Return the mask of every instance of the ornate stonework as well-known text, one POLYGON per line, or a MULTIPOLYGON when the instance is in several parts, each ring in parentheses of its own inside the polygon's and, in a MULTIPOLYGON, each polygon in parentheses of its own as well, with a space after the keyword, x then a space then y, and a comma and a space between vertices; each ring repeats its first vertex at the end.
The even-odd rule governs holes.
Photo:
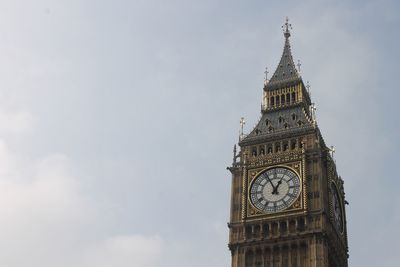
POLYGON ((237 156, 235 147, 234 163, 229 168, 232 174, 231 207, 229 227, 230 231, 229 246, 232 256, 232 267, 347 267, 348 252, 344 190, 342 178, 337 174, 336 166, 329 149, 325 144, 312 112, 312 104, 307 90, 299 73, 296 69, 292 57, 289 40, 290 34, 287 21, 284 28, 285 45, 281 60, 272 78, 264 84, 262 116, 255 128, 247 135, 242 135, 239 144, 240 150, 237 156))

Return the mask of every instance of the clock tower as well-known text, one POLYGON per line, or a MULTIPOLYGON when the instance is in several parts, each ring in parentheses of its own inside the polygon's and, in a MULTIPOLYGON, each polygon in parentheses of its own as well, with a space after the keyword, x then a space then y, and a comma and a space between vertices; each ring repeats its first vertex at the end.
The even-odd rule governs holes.
POLYGON ((346 203, 342 178, 338 175, 333 157, 333 148, 327 148, 315 118, 315 110, 308 91, 308 86, 304 85, 299 69, 300 65, 296 68, 292 56, 289 39, 291 26, 287 20, 283 27, 285 40, 282 57, 270 81, 266 76, 264 85, 260 120, 248 135, 243 134, 243 117, 241 121, 242 129, 239 139, 239 153, 234 147, 234 157, 232 165, 228 168, 232 174, 231 205, 229 228, 229 247, 232 257, 232 267, 347 267, 348 251, 345 208, 346 203))

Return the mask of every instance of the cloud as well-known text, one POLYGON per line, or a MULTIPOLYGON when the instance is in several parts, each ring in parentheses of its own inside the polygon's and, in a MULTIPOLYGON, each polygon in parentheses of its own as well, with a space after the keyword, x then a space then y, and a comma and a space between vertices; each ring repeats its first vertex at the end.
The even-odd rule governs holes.
POLYGON ((161 254, 163 246, 163 242, 161 238, 157 236, 152 236, 148 237, 140 235, 134 235, 130 236, 118 236, 103 241, 96 244, 88 250, 86 257, 84 266, 89 267, 107 267, 111 266, 118 267, 129 267, 133 266, 138 267, 148 267, 155 266, 161 254))
POLYGON ((141 235, 107 236, 102 239, 91 238, 95 235, 103 235, 90 228, 105 219, 98 211, 94 200, 84 194, 80 182, 81 177, 77 177, 71 173, 71 162, 65 154, 53 154, 37 160, 25 160, 11 153, 4 140, 0 140, 0 236, 0 266, 38 266, 69 266, 96 267, 109 266, 122 267, 126 266, 145 267, 155 266, 157 259, 161 252, 163 243, 161 238, 157 236, 146 237, 141 235))
POLYGON ((309 1, 299 4, 255 4, 220 1, 193 2, 172 1, 166 4, 161 1, 61 1, 35 1, 31 3, 16 0, 3 5, 0 27, 1 40, 0 58, 0 181, 0 266, 40 267, 143 266, 229 266, 230 255, 227 248, 229 208, 230 177, 225 168, 230 162, 232 145, 237 140, 238 118, 245 116, 249 127, 257 120, 262 89, 264 63, 273 71, 281 55, 283 40, 279 25, 287 14, 293 24, 292 45, 294 56, 301 59, 303 78, 311 81, 312 98, 318 106, 318 121, 327 144, 334 144, 337 149, 338 170, 346 181, 346 196, 351 204, 348 209, 350 253, 353 264, 361 266, 374 261, 367 252, 373 250, 380 256, 382 266, 396 261, 384 244, 395 245, 397 232, 369 230, 378 228, 393 229, 398 223, 399 200, 394 208, 393 200, 398 183, 395 176, 397 138, 395 130, 389 135, 390 128, 398 129, 396 103, 398 93, 392 84, 396 75, 397 40, 397 4, 393 2, 339 3, 309 1), (364 242, 366 233, 373 242, 364 242), (380 207, 391 207, 389 212, 380 207))
POLYGON ((23 223, 27 223, 28 216, 35 214, 34 219, 40 221, 41 223, 50 222, 62 219, 79 217, 78 211, 84 208, 82 201, 77 193, 77 182, 73 176, 68 171, 69 160, 65 155, 59 154, 50 155, 37 161, 24 160, 10 153, 4 140, 0 140, 0 165, 2 169, 0 173, 0 202, 1 214, 3 218, 1 223, 19 221, 23 223), (76 205, 81 207, 75 210, 76 205))
POLYGON ((42 267, 57 263, 62 251, 71 251, 67 248, 74 243, 72 236, 76 230, 90 218, 90 211, 88 203, 80 193, 77 179, 69 171, 69 160, 65 155, 59 154, 50 155, 38 160, 25 160, 9 152, 4 139, 0 143, 0 190, 0 235, 4 238, 0 239, 0 266, 28 266, 34 262, 41 262, 42 267))
POLYGON ((23 111, 13 112, 9 112, 2 110, 0 110, 0 132, 21 133, 31 130, 33 125, 33 116, 29 112, 23 111))

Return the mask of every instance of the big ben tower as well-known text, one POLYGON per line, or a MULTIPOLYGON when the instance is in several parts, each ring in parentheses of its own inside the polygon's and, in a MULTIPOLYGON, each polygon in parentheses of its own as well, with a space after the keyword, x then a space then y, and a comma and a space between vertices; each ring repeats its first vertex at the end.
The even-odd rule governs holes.
POLYGON ((241 133, 239 143, 240 150, 237 154, 235 145, 233 165, 228 168, 232 173, 231 206, 229 229, 229 247, 232 257, 232 267, 347 267, 348 251, 343 180, 337 173, 332 149, 326 146, 315 118, 314 108, 307 88, 304 84, 301 76, 293 61, 289 39, 291 26, 287 18, 283 28, 285 42, 281 59, 271 79, 265 79, 261 111, 261 119, 248 135, 241 133))

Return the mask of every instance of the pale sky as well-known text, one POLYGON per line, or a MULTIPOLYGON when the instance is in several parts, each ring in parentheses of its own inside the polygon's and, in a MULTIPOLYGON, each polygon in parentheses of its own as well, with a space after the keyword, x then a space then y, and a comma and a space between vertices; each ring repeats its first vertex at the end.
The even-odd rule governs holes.
POLYGON ((327 144, 335 146, 338 171, 345 181, 350 257, 350 266, 397 266, 400 235, 399 152, 398 78, 400 6, 396 1, 255 1, 181 0, 34 0, 2 1, 0 7, 0 266, 5 267, 211 267, 230 266, 230 253, 227 247, 230 175, 226 168, 231 163, 233 146, 238 139, 240 116, 246 117, 246 132, 250 131, 259 117, 265 66, 274 71, 284 47, 281 25, 287 15, 293 26, 291 41, 294 60, 301 59, 303 81, 310 81, 312 98, 317 106, 317 120, 327 144))

